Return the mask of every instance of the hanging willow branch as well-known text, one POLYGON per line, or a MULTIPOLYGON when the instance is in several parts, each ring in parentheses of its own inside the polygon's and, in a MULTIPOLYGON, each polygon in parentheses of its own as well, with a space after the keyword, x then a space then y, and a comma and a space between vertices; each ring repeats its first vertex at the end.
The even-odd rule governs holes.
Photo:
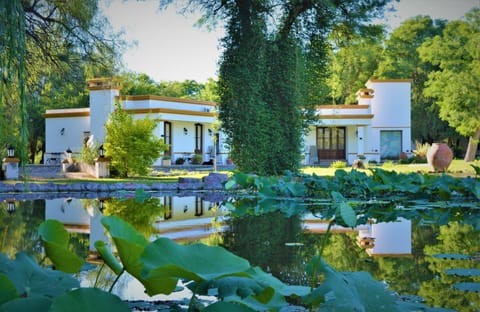
POLYGON ((14 115, 20 116, 20 131, 16 132, 16 126, 14 120, 2 120, 0 127, 0 133, 4 134, 3 149, 6 150, 6 145, 14 145, 19 152, 21 161, 21 167, 25 178, 25 165, 28 160, 27 147, 28 137, 27 116, 25 92, 25 78, 26 72, 25 61, 26 55, 25 18, 24 12, 20 0, 0 1, 0 11, 2 18, 0 30, 0 68, 1 72, 0 89, 0 112, 3 119, 11 114, 4 114, 4 111, 13 111, 14 115))

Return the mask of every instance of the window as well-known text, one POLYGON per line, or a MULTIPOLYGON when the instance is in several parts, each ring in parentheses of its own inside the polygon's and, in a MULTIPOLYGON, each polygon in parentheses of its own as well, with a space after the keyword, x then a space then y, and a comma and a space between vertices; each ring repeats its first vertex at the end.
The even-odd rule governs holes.
POLYGON ((169 145, 169 146, 168 150, 165 150, 164 154, 167 155, 171 155, 171 150, 172 134, 172 130, 171 132, 172 127, 171 123, 167 121, 165 122, 164 123, 164 143, 169 145))
POLYGON ((202 154, 203 150, 203 125, 201 124, 195 124, 195 154, 202 154))
POLYGON ((399 159, 402 148, 402 130, 381 130, 380 133, 380 155, 381 159, 399 159))

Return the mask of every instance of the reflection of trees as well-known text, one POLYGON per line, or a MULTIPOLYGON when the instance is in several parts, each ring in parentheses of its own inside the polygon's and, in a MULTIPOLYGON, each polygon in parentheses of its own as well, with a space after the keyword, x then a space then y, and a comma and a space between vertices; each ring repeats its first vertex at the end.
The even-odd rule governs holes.
POLYGON ((480 307, 480 297, 478 293, 470 292, 465 292, 452 289, 453 284, 461 282, 480 282, 480 277, 459 277, 446 274, 445 270, 449 269, 468 268, 480 268, 479 261, 467 260, 441 259, 428 256, 435 254, 459 254, 472 256, 479 251, 479 246, 480 236, 471 225, 461 224, 456 222, 452 222, 445 226, 440 226, 440 233, 435 244, 425 246, 426 262, 428 262, 428 267, 437 278, 422 283, 420 287, 419 295, 426 299, 427 304, 440 307, 451 308, 461 311, 479 311, 480 307))
POLYGON ((230 251, 240 256, 249 260, 252 266, 259 266, 266 271, 283 280, 287 283, 296 278, 294 274, 303 274, 304 269, 303 265, 300 272, 293 266, 297 265, 295 261, 297 252, 294 248, 285 244, 296 242, 298 234, 301 230, 301 226, 300 219, 295 216, 287 218, 280 211, 256 216, 247 215, 239 218, 232 218, 227 221, 231 229, 223 234, 223 239, 225 247, 230 251))
POLYGON ((0 252, 6 254, 9 258, 14 258, 15 254, 23 250, 39 259, 42 252, 42 246, 39 241, 38 227, 45 218, 45 204, 44 200, 36 200, 34 201, 28 201, 16 202, 16 208, 14 213, 10 215, 6 211, 6 209, 1 209, 0 214, 0 252))
POLYGON ((160 216, 162 216, 164 212, 164 205, 160 203, 160 199, 152 197, 141 202, 141 203, 132 198, 113 199, 113 198, 105 200, 103 213, 106 215, 114 215, 121 218, 129 223, 139 232, 149 238, 154 232, 154 222, 158 220, 160 216))

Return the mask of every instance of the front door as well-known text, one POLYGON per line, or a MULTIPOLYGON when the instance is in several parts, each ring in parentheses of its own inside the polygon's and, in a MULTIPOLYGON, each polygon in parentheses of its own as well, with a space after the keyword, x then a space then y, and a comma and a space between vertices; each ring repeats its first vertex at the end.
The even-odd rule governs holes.
POLYGON ((317 144, 318 160, 335 160, 339 159, 343 160, 346 159, 345 143, 346 139, 346 127, 317 127, 317 144))

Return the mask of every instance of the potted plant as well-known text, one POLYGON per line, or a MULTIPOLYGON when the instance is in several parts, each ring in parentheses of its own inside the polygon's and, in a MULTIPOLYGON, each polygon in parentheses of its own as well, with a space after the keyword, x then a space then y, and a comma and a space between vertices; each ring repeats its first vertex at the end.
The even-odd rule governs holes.
POLYGON ((162 158, 162 166, 166 167, 171 166, 171 156, 169 155, 164 155, 162 158))
POLYGON ((203 158, 201 154, 195 154, 192 159, 191 163, 194 164, 202 164, 203 158))

